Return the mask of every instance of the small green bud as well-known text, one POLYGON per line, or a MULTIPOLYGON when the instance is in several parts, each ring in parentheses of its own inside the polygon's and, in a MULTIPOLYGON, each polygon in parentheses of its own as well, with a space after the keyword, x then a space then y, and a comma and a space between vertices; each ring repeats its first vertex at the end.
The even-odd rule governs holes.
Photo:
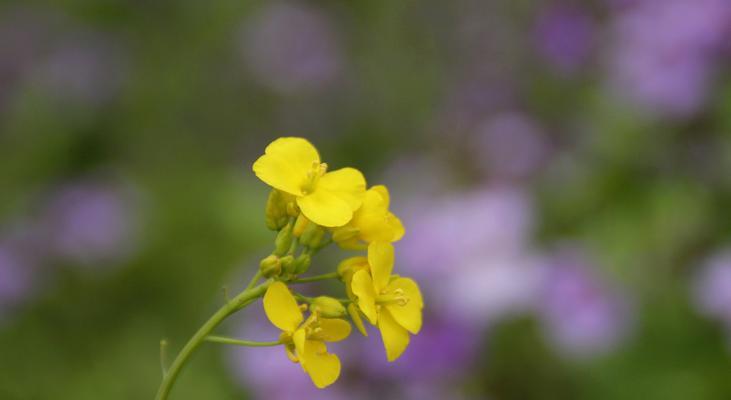
POLYGON ((307 253, 303 253, 296 259, 295 264, 295 274, 299 275, 305 273, 309 269, 311 262, 311 256, 307 253))
POLYGON ((346 226, 337 228, 333 231, 332 238, 334 242, 339 243, 348 241, 354 238, 358 235, 359 231, 357 228, 346 226))
POLYGON ((278 230, 285 226, 288 219, 287 210, 288 198, 287 200, 288 195, 281 192, 273 188, 268 197, 265 210, 265 219, 268 228, 272 230, 278 230))
POLYGON ((325 233, 325 229, 311 222, 305 229, 300 238, 300 243, 310 248, 315 249, 319 248, 321 246, 325 233))
POLYGON ((304 232, 308 225, 312 225, 308 219, 302 214, 299 214, 294 225, 293 231, 292 232, 294 236, 299 238, 304 232))
POLYGON ((325 296, 319 296, 314 299, 311 303, 310 307, 313 312, 318 312, 322 316, 326 318, 339 318, 345 316, 347 312, 345 308, 341 302, 331 297, 325 296))
POLYGON ((288 223, 285 227, 280 230, 275 240, 275 248, 274 255, 281 256, 285 254, 289 249, 291 245, 293 239, 292 234, 292 224, 288 223))
POLYGON ((291 255, 287 255, 287 256, 280 258, 282 269, 285 272, 289 274, 293 274, 295 271, 295 258, 291 255))
POLYGON ((287 216, 292 217, 296 217, 299 215, 300 211, 295 201, 291 200, 286 203, 286 212, 287 216))
POLYGON ((368 267, 368 261, 366 257, 360 256, 355 257, 351 257, 344 260, 338 265, 337 270, 338 275, 345 281, 349 280, 356 271, 360 269, 368 267))
POLYGON ((282 269, 280 258, 273 254, 263 259, 260 263, 260 270, 263 276, 267 278, 277 276, 281 273, 282 269))

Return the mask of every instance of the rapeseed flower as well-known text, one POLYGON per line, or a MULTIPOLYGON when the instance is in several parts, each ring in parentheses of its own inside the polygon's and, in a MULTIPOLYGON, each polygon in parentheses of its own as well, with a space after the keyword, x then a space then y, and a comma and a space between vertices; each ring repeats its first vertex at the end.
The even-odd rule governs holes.
POLYGON ((355 211, 362 206, 365 193, 366 182, 361 172, 353 168, 343 168, 329 172, 327 164, 321 162, 317 149, 306 139, 294 137, 278 138, 266 147, 265 152, 253 165, 253 170, 260 179, 274 188, 293 196, 298 207, 309 220, 319 225, 327 227, 338 227, 347 224, 352 218, 355 211))
POLYGON ((324 342, 335 342, 343 340, 349 336, 351 329, 350 324, 345 320, 334 318, 321 318, 318 312, 314 312, 305 321, 302 310, 285 284, 281 282, 274 282, 268 287, 263 300, 264 310, 271 323, 281 330, 280 341, 284 344, 287 355, 293 362, 298 362, 318 388, 323 388, 335 382, 339 376, 341 367, 339 359, 335 354, 328 353, 324 342))
POLYGON ((369 243, 377 241, 386 242, 394 242, 400 240, 405 232, 403 225, 398 217, 389 211, 390 196, 387 188, 381 184, 372 187, 366 191, 362 206, 354 213, 353 217, 346 225, 333 229, 333 240, 341 247, 347 249, 358 249, 363 248, 369 243))
POLYGON ((368 246, 368 268, 359 268, 353 273, 350 283, 350 289, 356 300, 359 310, 364 314, 371 324, 376 325, 380 331, 388 361, 394 361, 401 355, 408 345, 410 340, 409 333, 416 334, 420 331, 422 324, 422 318, 423 300, 418 285, 411 279, 398 276, 392 274, 394 262, 394 249, 390 243, 374 242, 368 246))

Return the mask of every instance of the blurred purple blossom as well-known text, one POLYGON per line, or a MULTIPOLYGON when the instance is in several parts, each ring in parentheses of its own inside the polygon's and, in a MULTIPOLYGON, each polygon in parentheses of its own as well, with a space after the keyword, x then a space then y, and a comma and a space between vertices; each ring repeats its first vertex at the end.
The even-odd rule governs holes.
POLYGON ((125 61, 120 46, 109 38, 96 33, 86 32, 77 32, 61 40, 52 48, 44 59, 33 71, 32 79, 35 84, 54 98, 70 101, 88 106, 95 106, 110 101, 119 90, 124 78, 125 61))
POLYGON ((437 131, 439 135, 446 136, 450 141, 473 133, 484 120, 486 116, 511 105, 515 100, 516 94, 513 86, 503 80, 498 82, 486 83, 477 79, 473 80, 465 79, 466 80, 455 83, 446 97, 445 103, 439 113, 433 129, 437 131))
POLYGON ((42 263, 46 254, 44 243, 33 226, 25 221, 16 221, 16 223, 4 227, 0 241, 0 324, 7 315, 33 297, 40 289, 46 278, 43 274, 42 263))
MULTIPOLYGON (((251 390, 254 399, 293 400, 314 398, 327 400, 352 399, 342 389, 342 380, 326 389, 317 389, 300 365, 289 360, 282 346, 259 348, 250 348, 231 346, 227 346, 229 361, 235 379, 240 383, 242 387, 251 390)), ((260 307, 255 310, 247 310, 247 315, 233 336, 239 338, 250 340, 265 341, 277 340, 280 333, 265 317, 263 311, 260 307)), ((333 350, 333 346, 329 344, 328 348, 330 352, 338 353, 333 350)))
POLYGON ((15 90, 25 71, 40 58, 49 45, 49 40, 52 23, 55 19, 52 15, 32 9, 19 8, 6 10, 0 15, 0 109, 4 106, 9 97, 15 90))
POLYGON ((137 217, 137 198, 127 189, 107 182, 85 181, 68 185, 53 195, 43 220, 50 244, 56 255, 66 260, 82 265, 108 264, 122 261, 134 248, 138 222, 137 217))
POLYGON ((403 218, 409 234, 399 243, 400 249, 399 267, 407 274, 411 274, 420 280, 425 280, 427 286, 438 282, 447 275, 468 265, 472 259, 486 255, 515 254, 527 243, 533 222, 532 209, 527 197, 520 189, 508 187, 493 187, 477 191, 452 194, 442 198, 415 199, 410 205, 399 214, 403 218))
POLYGON ((526 193, 517 188, 508 186, 494 186, 472 192, 456 193, 444 198, 417 199, 401 215, 409 233, 399 242, 398 267, 403 275, 414 277, 420 284, 431 309, 437 313, 447 313, 455 318, 471 322, 474 326, 479 327, 508 314, 522 311, 530 307, 540 282, 541 272, 530 248, 533 219, 532 207, 526 193))
POLYGON ((255 79, 261 84, 281 93, 288 94, 322 88, 336 79, 342 68, 342 55, 337 40, 337 34, 326 16, 312 6, 308 6, 301 3, 277 2, 266 5, 247 25, 244 31, 243 56, 255 79))
POLYGON ((558 5, 547 8, 538 16, 535 28, 535 37, 537 49, 549 64, 562 74, 571 74, 587 62, 594 44, 594 21, 584 8, 565 5, 558 5))
POLYGON ((493 116, 478 126, 472 138, 474 145, 470 146, 476 154, 477 164, 492 177, 499 179, 521 178, 529 176, 537 171, 548 154, 548 143, 538 123, 529 116, 518 112, 508 112, 493 116))
POLYGON ((370 337, 361 340, 362 345, 356 360, 360 362, 365 369, 368 376, 374 379, 393 379, 400 382, 414 384, 419 383, 433 385, 446 382, 459 377, 461 373, 468 369, 477 356, 480 339, 479 331, 473 326, 447 317, 439 317, 435 315, 425 315, 424 324, 419 334, 412 336, 409 346, 400 358, 394 362, 389 363, 386 359, 384 347, 377 329, 369 329, 370 337))
POLYGON ((714 255, 704 262, 695 280, 693 296, 695 305, 699 312, 709 317, 715 318, 721 321, 731 333, 731 249, 726 249, 714 255))
POLYGON ((538 299, 544 272, 539 263, 539 258, 530 254, 528 249, 517 253, 493 256, 488 253, 473 260, 444 282, 443 294, 440 298, 450 314, 463 320, 470 321, 474 326, 486 327, 502 318, 531 311, 538 299))
POLYGON ((554 345, 558 351, 568 357, 581 358, 598 355, 613 349, 626 337, 631 322, 629 304, 620 291, 609 286, 592 268, 578 251, 564 250, 549 258, 545 276, 544 288, 539 305, 539 312, 544 324, 545 332, 550 343, 554 345))
POLYGON ((0 310, 17 305, 26 299, 31 293, 33 289, 35 279, 34 274, 36 268, 33 264, 29 262, 28 257, 19 249, 11 243, 5 242, 0 243, 0 310))
POLYGON ((612 27, 612 46, 610 50, 610 72, 609 85, 622 96, 652 112, 662 115, 685 117, 695 114, 703 105, 714 74, 716 54, 731 32, 731 8, 726 0, 642 0, 623 6, 612 27))

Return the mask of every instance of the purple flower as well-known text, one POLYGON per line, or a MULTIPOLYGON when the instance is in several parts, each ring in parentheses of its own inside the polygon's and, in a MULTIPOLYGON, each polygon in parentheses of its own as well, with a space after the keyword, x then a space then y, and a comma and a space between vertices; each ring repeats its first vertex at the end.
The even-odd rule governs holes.
POLYGON ((362 363, 368 375, 374 379, 392 379, 405 384, 427 383, 431 386, 440 382, 445 382, 459 377, 461 373, 469 368, 479 350, 479 337, 478 330, 474 327, 448 318, 427 316, 422 329, 418 335, 412 336, 409 346, 400 358, 394 362, 387 362, 379 332, 375 329, 369 329, 370 337, 362 339, 359 355, 354 361, 362 363))
POLYGON ((124 61, 119 47, 108 38, 97 35, 77 33, 61 41, 54 46, 40 65, 35 68, 32 79, 36 85, 53 97, 89 106, 101 104, 110 101, 119 90, 123 80, 124 72, 124 61))
POLYGON ((656 114, 685 117, 695 114, 703 105, 715 71, 715 58, 730 31, 731 17, 731 8, 726 0, 642 0, 625 7, 613 24, 609 82, 613 91, 656 114))
POLYGON ((474 143, 473 148, 477 153, 478 166, 495 178, 512 179, 526 177, 537 171, 547 154, 548 144, 538 123, 528 116, 517 112, 495 115, 478 126, 472 139, 474 143))
POLYGON ((315 8, 301 4, 282 2, 277 2, 266 6, 248 23, 244 33, 244 57, 255 79, 260 83, 276 91, 287 94, 322 88, 333 81, 339 75, 342 65, 340 49, 336 39, 337 35, 327 18, 315 8))
POLYGON ((10 306, 14 306, 26 299, 32 290, 34 281, 34 266, 28 263, 27 256, 23 254, 19 249, 15 248, 11 243, 0 243, 0 309, 10 306))
POLYGON ((6 315, 21 306, 36 294, 40 289, 45 277, 41 275, 42 262, 45 256, 44 244, 33 226, 25 222, 19 222, 5 228, 0 239, 0 322, 5 319, 6 315))
POLYGON ((51 248, 63 259, 82 265, 119 262, 129 255, 134 246, 134 234, 137 228, 136 213, 136 199, 126 190, 109 183, 88 181, 69 185, 53 196, 44 220, 48 234, 51 248))
POLYGON ((473 260, 444 282, 441 296, 437 298, 439 303, 444 305, 448 314, 478 326, 485 327, 505 317, 526 312, 533 308, 538 298, 544 272, 539 263, 537 258, 526 251, 494 257, 488 253, 473 260))
POLYGON ((524 192, 515 188, 498 186, 471 192, 453 194, 449 197, 418 201, 413 204, 411 211, 400 214, 409 233, 399 242, 398 265, 401 274, 412 277, 419 282, 430 308, 436 313, 447 313, 457 319, 468 321, 480 326, 508 314, 524 310, 531 305, 541 278, 541 273, 531 252, 529 242, 533 221, 532 208, 524 192))
POLYGON ((16 89, 25 72, 44 54, 51 36, 53 16, 30 9, 8 9, 0 15, 0 108, 2 108, 16 89))
POLYGON ((582 8, 559 5, 544 10, 538 17, 535 28, 535 39, 538 52, 558 71, 564 74, 569 74, 574 72, 586 62, 590 55, 594 42, 594 21, 582 8))
POLYGON ((614 349, 626 335, 629 325, 628 304, 623 300, 622 293, 608 286, 588 264, 583 257, 572 251, 565 251, 550 259, 546 271, 544 289, 540 303, 539 310, 544 326, 548 341, 555 346, 558 351, 569 357, 579 358, 597 355, 614 349))
MULTIPOLYGON (((255 399, 292 400, 315 398, 327 400, 350 399, 342 389, 342 379, 326 389, 318 389, 311 381, 300 365, 289 360, 282 346, 254 348, 227 346, 228 357, 233 375, 243 388, 251 390, 255 399)), ((249 340, 266 341, 276 340, 281 332, 266 319, 262 309, 247 310, 247 316, 234 335, 236 337, 249 340)), ((335 351, 333 344, 328 344, 329 351, 335 351)))
POLYGON ((411 206, 416 211, 412 212, 406 211, 400 214, 409 232, 400 243, 400 267, 405 274, 411 274, 418 280, 425 280, 428 286, 432 280, 438 281, 470 264, 472 259, 486 255, 511 254, 519 252, 526 243, 532 227, 532 211, 528 199, 520 190, 508 187, 496 187, 477 191, 455 194, 442 198, 415 201, 411 206))
POLYGON ((695 280, 693 293, 695 305, 699 312, 707 316, 719 319, 727 328, 731 333, 731 249, 726 249, 708 258, 703 265, 695 280))

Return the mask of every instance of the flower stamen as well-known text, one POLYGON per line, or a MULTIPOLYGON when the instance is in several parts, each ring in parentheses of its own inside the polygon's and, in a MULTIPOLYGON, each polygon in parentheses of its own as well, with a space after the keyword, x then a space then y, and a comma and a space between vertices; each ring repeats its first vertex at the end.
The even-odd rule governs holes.
POLYGON ((314 160, 312 164, 311 170, 307 172, 307 176, 306 181, 302 184, 301 189, 303 194, 307 195, 313 192, 319 180, 327 171, 328 167, 327 163, 320 163, 314 160))

